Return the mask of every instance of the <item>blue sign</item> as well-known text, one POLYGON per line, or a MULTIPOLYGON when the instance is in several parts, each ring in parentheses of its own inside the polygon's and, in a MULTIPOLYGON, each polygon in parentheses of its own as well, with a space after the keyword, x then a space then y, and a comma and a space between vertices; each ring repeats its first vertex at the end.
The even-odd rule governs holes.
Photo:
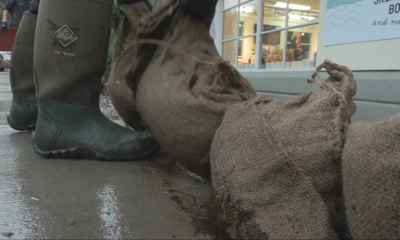
POLYGON ((325 28, 324 45, 332 45, 372 41, 389 39, 400 38, 400 0, 327 0, 325 28))

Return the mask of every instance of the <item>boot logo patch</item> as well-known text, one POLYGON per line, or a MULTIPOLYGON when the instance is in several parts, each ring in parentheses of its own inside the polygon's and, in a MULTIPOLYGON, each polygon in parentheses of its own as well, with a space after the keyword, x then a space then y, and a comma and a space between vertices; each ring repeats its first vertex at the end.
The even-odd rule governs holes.
POLYGON ((64 47, 66 47, 78 39, 78 38, 70 28, 66 25, 65 25, 59 29, 54 33, 56 37, 64 47))

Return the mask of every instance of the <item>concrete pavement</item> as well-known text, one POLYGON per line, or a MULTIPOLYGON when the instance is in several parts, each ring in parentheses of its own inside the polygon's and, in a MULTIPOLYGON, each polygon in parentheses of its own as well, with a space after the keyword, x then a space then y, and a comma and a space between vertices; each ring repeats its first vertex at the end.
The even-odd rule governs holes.
POLYGON ((31 132, 16 132, 8 126, 6 120, 12 98, 8 73, 0 72, 0 235, 0 239, 49 238, 50 239, 114 239, 119 238, 152 239, 189 238, 208 238, 217 233, 221 238, 225 238, 225 228, 231 229, 226 222, 222 220, 222 211, 215 199, 210 182, 195 178, 182 169, 166 153, 161 153, 153 159, 145 161, 127 162, 105 162, 93 160, 81 160, 47 159, 35 154, 31 146, 31 132))

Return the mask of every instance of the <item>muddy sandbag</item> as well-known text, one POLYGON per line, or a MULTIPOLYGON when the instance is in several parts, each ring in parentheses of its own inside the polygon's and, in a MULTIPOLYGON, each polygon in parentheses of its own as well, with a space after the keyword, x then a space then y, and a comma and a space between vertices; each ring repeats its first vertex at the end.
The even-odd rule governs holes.
POLYGON ((172 21, 173 13, 179 6, 179 2, 169 2, 157 10, 155 14, 151 14, 147 6, 143 1, 130 4, 124 4, 119 7, 122 16, 116 39, 115 48, 110 71, 106 74, 103 83, 114 107, 127 125, 137 130, 147 130, 146 126, 137 109, 136 98, 137 83, 145 70, 151 61, 157 48, 157 44, 143 43, 137 43, 142 39, 159 40, 163 38, 172 21))
POLYGON ((127 4, 121 5, 120 9, 122 13, 121 21, 116 39, 115 48, 110 71, 105 77, 104 86, 109 96, 114 107, 126 124, 137 130, 146 130, 145 125, 137 111, 136 102, 136 94, 128 85, 128 81, 133 77, 129 75, 129 72, 137 62, 131 59, 135 59, 136 54, 136 49, 131 47, 135 40, 138 30, 138 25, 140 17, 147 15, 149 11, 145 3, 141 2, 133 4, 127 4))
POLYGON ((341 156, 344 143, 346 129, 351 116, 355 111, 356 107, 352 99, 356 92, 356 83, 352 74, 347 67, 326 61, 316 69, 310 81, 317 76, 320 69, 325 67, 330 76, 326 81, 320 83, 321 87, 307 95, 301 95, 285 103, 281 102, 270 96, 264 95, 230 107, 226 113, 223 120, 214 137, 211 152, 211 169, 214 190, 231 222, 235 224, 239 238, 250 239, 333 239, 337 237, 346 237, 346 227, 341 179, 341 156))
POLYGON ((400 113, 379 122, 355 122, 350 124, 343 153, 343 185, 347 218, 351 235, 356 239, 400 239, 400 113))
MULTIPOLYGON (((137 110, 149 131, 153 134, 165 151, 177 160, 186 168, 205 177, 210 177, 209 162, 209 153, 213 136, 229 106, 248 100, 256 96, 256 92, 249 82, 232 66, 221 58, 209 33, 209 28, 214 14, 205 14, 209 18, 201 19, 197 18, 187 12, 181 5, 180 0, 168 0, 163 7, 143 17, 139 21, 135 42, 131 49, 132 53, 123 54, 122 59, 128 59, 132 62, 129 70, 120 78, 125 78, 133 93, 137 110), (133 57, 129 59, 129 54, 133 57)), ((130 111, 136 111, 133 102, 130 111)), ((215 11, 213 6, 210 11, 215 11)), ((126 118, 121 113, 122 118, 126 118)))

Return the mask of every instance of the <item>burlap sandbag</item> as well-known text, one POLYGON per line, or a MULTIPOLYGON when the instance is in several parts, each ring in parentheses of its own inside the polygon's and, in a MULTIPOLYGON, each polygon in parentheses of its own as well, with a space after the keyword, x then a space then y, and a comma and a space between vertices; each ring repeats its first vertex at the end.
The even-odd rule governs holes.
POLYGON ((347 67, 325 61, 317 70, 312 79, 316 76, 323 66, 330 76, 322 86, 312 93, 294 98, 285 104, 268 95, 260 96, 243 103, 237 104, 229 108, 213 140, 211 152, 211 170, 214 190, 231 222, 235 224, 239 238, 252 239, 266 238, 275 239, 319 239, 345 237, 346 233, 343 198, 341 186, 341 155, 345 137, 345 133, 350 117, 355 111, 356 107, 352 99, 356 92, 356 83, 352 74, 347 67))
POLYGON ((136 92, 131 89, 128 85, 129 80, 132 79, 132 75, 130 74, 130 70, 136 67, 140 63, 140 59, 137 59, 137 49, 131 46, 135 42, 138 32, 139 19, 144 16, 148 15, 150 13, 145 3, 139 1, 138 3, 121 5, 120 10, 122 13, 121 22, 118 30, 118 34, 116 39, 115 48, 110 71, 105 77, 106 77, 103 83, 107 93, 109 94, 111 101, 114 107, 126 124, 137 130, 144 130, 146 129, 145 125, 137 111, 136 100, 136 92))
POLYGON ((380 122, 355 122, 350 124, 343 153, 343 185, 347 217, 351 235, 356 239, 400 239, 400 113, 380 122))
MULTIPOLYGON (((177 160, 186 168, 204 177, 210 177, 209 160, 209 153, 213 136, 221 122, 227 108, 236 103, 245 101, 256 96, 256 92, 249 82, 233 67, 221 58, 209 33, 209 29, 213 14, 206 19, 200 20, 187 13, 183 8, 179 0, 168 0, 164 6, 154 12, 140 18, 136 35, 133 44, 120 58, 119 62, 131 62, 129 67, 114 74, 114 80, 121 79, 127 81, 132 90, 135 101, 125 102, 130 104, 132 108, 127 107, 128 111, 139 113, 147 128, 155 137, 166 152, 177 160)), ((117 97, 113 97, 113 102, 116 107, 120 102, 117 97)), ((125 114, 121 114, 122 118, 126 119, 125 114)))

